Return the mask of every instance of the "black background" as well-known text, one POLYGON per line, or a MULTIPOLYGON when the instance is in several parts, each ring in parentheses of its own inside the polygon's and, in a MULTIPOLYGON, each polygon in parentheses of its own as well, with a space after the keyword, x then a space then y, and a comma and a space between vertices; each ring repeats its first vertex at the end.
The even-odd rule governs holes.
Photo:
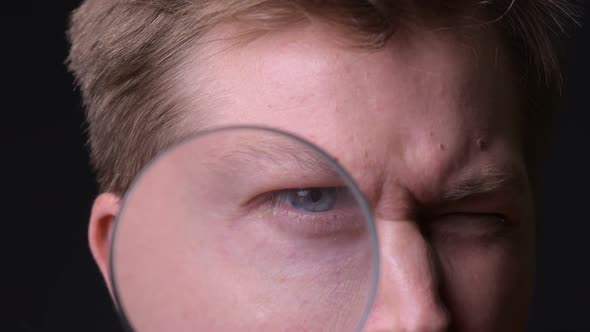
MULTIPOLYGON (((86 237, 86 227, 92 200, 96 193, 96 187, 89 167, 84 133, 85 129, 79 97, 63 64, 68 52, 64 33, 69 12, 80 1, 31 1, 4 3, 0 9, 0 38, 2 73, 0 127, 0 172, 3 195, 0 201, 1 284, 0 331, 119 331, 115 314, 106 289, 89 253, 86 237)), ((590 331, 590 280, 589 263, 590 221, 587 212, 590 207, 589 114, 587 80, 590 76, 590 55, 587 45, 590 40, 590 30, 587 26, 572 32, 566 40, 568 54, 565 63, 566 84, 564 107, 546 165, 546 191, 543 208, 544 222, 540 230, 537 287, 531 322, 531 331, 590 331)))

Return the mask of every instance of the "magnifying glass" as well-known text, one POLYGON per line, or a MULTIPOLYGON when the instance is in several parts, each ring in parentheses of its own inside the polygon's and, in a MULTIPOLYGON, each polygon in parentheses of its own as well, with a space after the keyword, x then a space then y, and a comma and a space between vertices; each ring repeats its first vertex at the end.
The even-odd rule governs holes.
POLYGON ((313 144, 291 134, 268 128, 241 126, 203 131, 164 151, 141 172, 126 195, 116 222, 111 251, 111 281, 118 308, 126 328, 134 332, 195 331, 358 331, 362 329, 376 294, 379 258, 376 232, 370 208, 360 190, 347 173, 334 159, 313 144))

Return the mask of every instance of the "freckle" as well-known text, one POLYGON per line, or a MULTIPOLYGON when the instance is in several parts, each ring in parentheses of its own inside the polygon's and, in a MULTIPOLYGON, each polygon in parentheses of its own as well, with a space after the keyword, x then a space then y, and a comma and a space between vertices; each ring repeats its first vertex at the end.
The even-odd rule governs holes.
POLYGON ((442 151, 444 151, 446 148, 444 144, 439 144, 439 149, 442 151))
POLYGON ((486 141, 482 138, 478 138, 480 139, 477 139, 477 145, 479 149, 483 151, 487 149, 488 145, 486 141))

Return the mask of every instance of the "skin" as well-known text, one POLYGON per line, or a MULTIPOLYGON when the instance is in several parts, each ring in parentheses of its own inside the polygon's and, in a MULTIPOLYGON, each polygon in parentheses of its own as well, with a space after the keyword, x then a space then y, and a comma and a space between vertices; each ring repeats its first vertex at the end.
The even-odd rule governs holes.
MULTIPOLYGON (((206 123, 210 127, 237 124, 258 124, 286 130, 312 141, 337 159, 358 183, 374 212, 380 241, 381 273, 377 298, 365 327, 365 331, 524 331, 531 292, 534 224, 528 176, 523 157, 518 121, 519 105, 508 62, 496 37, 491 31, 456 31, 421 28, 402 30, 385 46, 375 51, 344 46, 342 32, 317 24, 295 26, 264 35, 246 44, 234 45, 230 37, 236 34, 235 26, 213 31, 222 40, 210 45, 211 56, 206 59, 210 93, 216 97, 206 123)), ((108 276, 108 256, 114 218, 120 208, 120 198, 105 192, 96 199, 90 220, 89 239, 93 254, 104 275, 108 276)), ((201 73, 197 68, 197 57, 186 62, 179 88, 191 109, 198 93, 192 84, 201 73)), ((187 112, 183 130, 189 131, 201 128, 203 119, 195 112, 187 112)))

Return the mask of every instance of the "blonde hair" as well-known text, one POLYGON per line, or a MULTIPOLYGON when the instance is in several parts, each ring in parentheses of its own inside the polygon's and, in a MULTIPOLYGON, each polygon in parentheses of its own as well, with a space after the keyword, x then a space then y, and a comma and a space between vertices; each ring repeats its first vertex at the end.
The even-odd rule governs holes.
POLYGON ((499 32, 523 81, 524 93, 529 96, 530 101, 543 107, 529 106, 536 112, 525 117, 532 141, 551 117, 552 106, 561 86, 557 41, 560 34, 565 31, 564 22, 576 21, 576 8, 567 0, 518 0, 456 1, 365 0, 87 0, 73 14, 68 35, 72 45, 68 64, 80 88, 86 110, 91 158, 101 190, 122 194, 127 190, 133 178, 141 168, 163 148, 177 140, 175 133, 183 106, 175 96, 174 72, 182 63, 187 50, 191 49, 208 31, 224 23, 245 22, 250 26, 263 30, 277 29, 284 25, 315 18, 351 31, 350 37, 360 47, 380 47, 394 34, 399 26, 419 19, 424 20, 442 18, 449 22, 493 27, 499 32))

